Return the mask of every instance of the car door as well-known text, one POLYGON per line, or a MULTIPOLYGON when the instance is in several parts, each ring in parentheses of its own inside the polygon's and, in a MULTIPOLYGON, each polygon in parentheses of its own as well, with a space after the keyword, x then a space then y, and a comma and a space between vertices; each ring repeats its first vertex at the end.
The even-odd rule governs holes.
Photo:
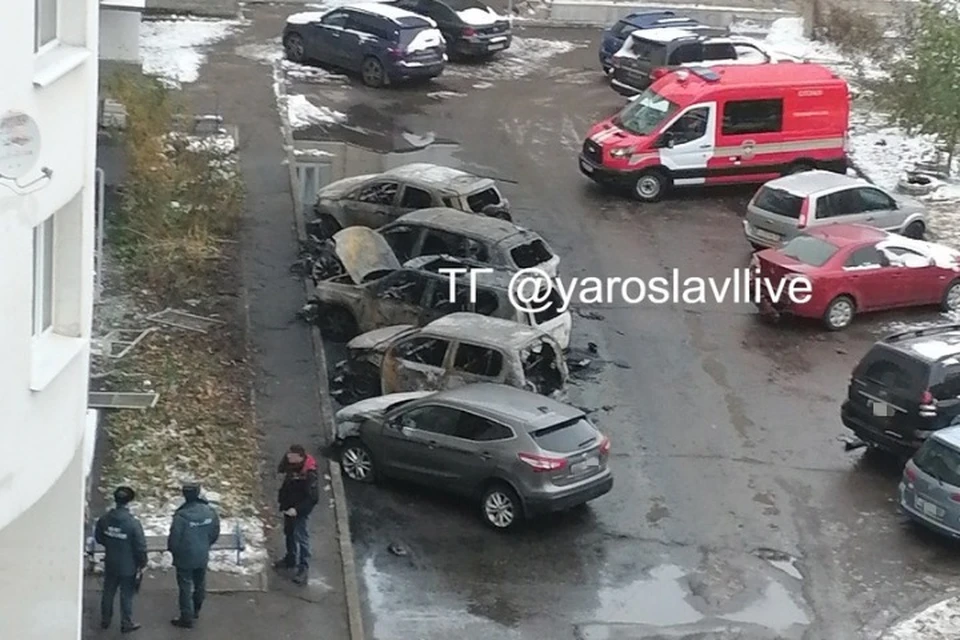
POLYGON ((882 250, 888 254, 892 264, 902 266, 904 286, 908 296, 906 300, 907 304, 919 305, 934 304, 941 302, 946 287, 949 281, 945 271, 936 264, 932 257, 910 248, 887 243, 882 250))
POLYGON ((847 197, 841 190, 840 192, 829 193, 820 195, 816 198, 812 208, 813 215, 807 226, 815 226, 840 223, 846 222, 847 218, 844 217, 847 197))
MULTIPOLYGON (((865 202, 860 198, 859 188, 854 186, 839 189, 817 199, 827 199, 829 223, 854 224, 863 224, 876 227, 876 216, 869 215, 865 208, 865 202)), ((816 218, 820 219, 819 210, 816 218)))
POLYGON ((441 338, 415 334, 399 340, 389 346, 384 354, 381 366, 381 388, 383 394, 422 390, 437 390, 442 388, 445 382, 448 356, 451 345, 449 341, 441 338))
POLYGON ((893 198, 878 188, 870 186, 864 186, 855 189, 859 202, 859 207, 862 213, 864 223, 891 231, 898 231, 902 225, 903 219, 902 212, 898 210, 896 202, 893 198))
POLYGON ((344 204, 344 208, 348 212, 350 224, 374 228, 378 228, 396 218, 395 208, 399 192, 399 182, 392 180, 374 180, 357 189, 344 204))
POLYGON ((343 32, 339 49, 340 53, 340 60, 339 65, 350 71, 359 71, 361 67, 364 56, 363 44, 369 41, 377 40, 381 34, 377 17, 348 10, 349 17, 343 32))
POLYGON ((453 436, 440 443, 440 463, 444 469, 444 477, 450 479, 452 489, 464 495, 472 495, 482 483, 494 475, 503 465, 504 458, 509 456, 511 463, 513 458, 505 449, 504 444, 516 436, 511 428, 466 410, 458 410, 459 416, 453 436))
POLYGON ((418 186, 407 184, 401 185, 401 193, 396 210, 398 215, 402 215, 412 211, 437 206, 441 203, 428 191, 418 186))
POLYGON ((675 184, 680 185, 704 184, 706 180, 708 161, 712 158, 716 143, 716 104, 696 105, 689 108, 674 121, 658 139, 657 144, 661 161, 673 173, 675 184))
POLYGON ((393 476, 431 486, 444 487, 452 480, 452 471, 442 468, 440 447, 457 428, 460 413, 455 409, 439 405, 422 405, 414 408, 402 410, 389 417, 382 432, 382 444, 380 454, 380 464, 385 464, 393 476))
POLYGON ((449 389, 480 382, 497 383, 506 383, 507 375, 506 357, 504 353, 495 347, 462 342, 456 342, 450 364, 446 369, 443 387, 449 389))
POLYGON ((401 264, 411 259, 420 255, 419 250, 424 230, 425 229, 404 224, 393 224, 388 227, 381 229, 380 233, 386 240, 397 257, 401 264))
POLYGON ((904 267, 893 266, 876 245, 868 245, 855 250, 846 261, 843 267, 845 280, 855 294, 858 310, 870 311, 897 307, 908 303, 911 294, 906 290, 906 275, 904 267))
POLYGON ((306 56, 326 64, 339 65, 341 61, 341 54, 340 50, 341 40, 348 18, 348 13, 344 9, 326 14, 321 20, 310 24, 310 32, 305 40, 305 50, 306 56))
POLYGON ((364 326, 360 327, 365 331, 378 327, 400 324, 420 324, 424 296, 427 286, 427 281, 423 273, 412 270, 402 269, 382 278, 373 285, 370 297, 367 302, 371 307, 364 309, 364 326))
POLYGON ((432 278, 428 281, 426 296, 420 316, 420 323, 424 325, 440 317, 456 312, 473 311, 474 307, 469 284, 469 278, 461 277, 454 284, 453 295, 451 299, 450 282, 449 277, 445 275, 441 278, 432 278))

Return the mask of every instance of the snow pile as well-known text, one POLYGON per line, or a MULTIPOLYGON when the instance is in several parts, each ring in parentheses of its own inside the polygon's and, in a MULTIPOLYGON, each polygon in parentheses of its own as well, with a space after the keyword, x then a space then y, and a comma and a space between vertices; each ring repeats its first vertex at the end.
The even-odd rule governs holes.
POLYGON ((406 48, 407 53, 411 53, 428 49, 440 46, 444 40, 439 29, 423 29, 416 33, 416 34, 406 48))
POLYGON ((321 11, 319 12, 301 12, 292 14, 287 17, 286 22, 293 25, 306 25, 314 22, 318 22, 326 13, 321 11))
POLYGON ((178 87, 183 83, 192 83, 198 79, 200 68, 205 60, 204 49, 233 34, 243 24, 239 21, 190 18, 178 18, 158 20, 145 20, 141 22, 139 40, 143 71, 145 74, 158 76, 170 86, 178 87))
POLYGON ((589 42, 578 42, 522 37, 514 37, 510 48, 482 65, 448 65, 444 71, 444 76, 465 77, 485 80, 521 79, 543 70, 553 58, 571 51, 589 46, 589 42))
POLYGON ((466 24, 474 26, 488 26, 494 24, 503 18, 489 8, 473 7, 456 12, 459 18, 466 24))
POLYGON ((771 25, 765 39, 766 46, 773 50, 798 58, 805 59, 814 62, 829 64, 844 63, 843 56, 831 45, 824 43, 811 41, 803 35, 803 18, 778 18, 771 25))
POLYGON ((850 134, 850 152, 855 162, 877 185, 893 191, 905 170, 911 167, 917 162, 929 157, 935 150, 935 143, 931 137, 923 136, 909 136, 899 127, 886 125, 886 120, 876 114, 859 114, 855 112, 851 117, 850 134))
POLYGON ((292 129, 301 129, 319 125, 330 125, 342 122, 346 119, 345 114, 331 109, 325 106, 316 106, 308 100, 307 95, 282 95, 278 100, 286 121, 292 129))
POLYGON ((955 596, 929 607, 923 611, 897 624, 882 635, 881 640, 956 640, 960 635, 960 596, 955 596))

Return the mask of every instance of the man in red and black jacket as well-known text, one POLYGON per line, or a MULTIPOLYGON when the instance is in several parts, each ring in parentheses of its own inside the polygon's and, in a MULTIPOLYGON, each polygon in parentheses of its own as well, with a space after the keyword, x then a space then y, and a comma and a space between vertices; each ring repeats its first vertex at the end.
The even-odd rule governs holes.
POLYGON ((284 517, 284 532, 286 544, 286 556, 276 564, 277 568, 286 569, 296 569, 295 583, 302 584, 307 582, 308 561, 310 557, 308 525, 308 517, 319 500, 319 480, 316 460, 299 445, 292 445, 279 464, 278 472, 284 474, 284 479, 279 491, 278 498, 279 508, 284 517))

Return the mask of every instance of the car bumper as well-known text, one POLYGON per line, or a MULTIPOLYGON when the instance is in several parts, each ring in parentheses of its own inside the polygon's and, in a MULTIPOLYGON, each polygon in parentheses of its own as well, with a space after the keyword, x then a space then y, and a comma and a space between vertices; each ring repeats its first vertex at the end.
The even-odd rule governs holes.
POLYGON ((396 82, 413 79, 422 78, 427 78, 439 76, 443 72, 445 65, 444 61, 432 64, 412 66, 405 66, 395 65, 389 72, 391 81, 396 82))
POLYGON ((615 78, 610 78, 610 86, 618 93, 626 97, 632 97, 637 95, 642 92, 642 90, 627 84, 615 78))
POLYGON ((581 173, 595 181, 602 184, 610 184, 627 185, 632 182, 633 173, 619 171, 602 166, 587 158, 581 152, 578 162, 581 173))
POLYGON ((744 234, 749 243, 758 247, 767 248, 771 248, 779 246, 783 240, 778 240, 774 241, 769 238, 759 236, 753 226, 744 219, 743 224, 744 234))
POLYGON ((454 51, 463 56, 483 56, 500 52, 509 48, 512 43, 512 33, 505 36, 506 39, 494 42, 486 38, 471 40, 458 40, 453 44, 454 51))
POLYGON ((926 515, 915 510, 913 506, 908 506, 905 492, 901 488, 899 505, 902 512, 912 520, 937 533, 956 539, 960 539, 960 531, 926 515))
POLYGON ((907 458, 913 455, 923 442, 919 440, 910 440, 898 438, 873 425, 867 423, 850 411, 847 402, 844 402, 841 408, 841 419, 844 426, 852 431, 859 439, 868 444, 877 447, 901 457, 907 458))
POLYGON ((605 495, 613 488, 613 477, 611 472, 608 470, 591 482, 576 487, 572 489, 547 496, 537 496, 527 497, 525 501, 526 515, 533 516, 565 510, 585 503, 605 495))

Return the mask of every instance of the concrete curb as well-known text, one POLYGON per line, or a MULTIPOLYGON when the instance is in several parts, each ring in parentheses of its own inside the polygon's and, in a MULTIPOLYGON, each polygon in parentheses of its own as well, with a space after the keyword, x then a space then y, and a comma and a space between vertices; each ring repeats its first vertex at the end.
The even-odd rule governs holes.
MULTIPOLYGON (((366 640, 363 627, 363 620, 355 558, 350 532, 348 507, 339 463, 331 459, 328 465, 334 500, 334 509, 344 582, 350 640, 366 640)), ((322 337, 317 326, 312 326, 311 333, 318 379, 320 417, 325 445, 332 444, 334 433, 333 414, 328 385, 328 374, 322 337)), ((286 119, 281 112, 281 128, 287 160, 297 237, 300 242, 307 240, 305 223, 296 170, 296 162, 292 132, 286 119)), ((282 69, 275 63, 273 71, 275 91, 278 97, 285 92, 282 69)), ((308 282, 304 280, 303 285, 307 298, 311 292, 308 282)))

